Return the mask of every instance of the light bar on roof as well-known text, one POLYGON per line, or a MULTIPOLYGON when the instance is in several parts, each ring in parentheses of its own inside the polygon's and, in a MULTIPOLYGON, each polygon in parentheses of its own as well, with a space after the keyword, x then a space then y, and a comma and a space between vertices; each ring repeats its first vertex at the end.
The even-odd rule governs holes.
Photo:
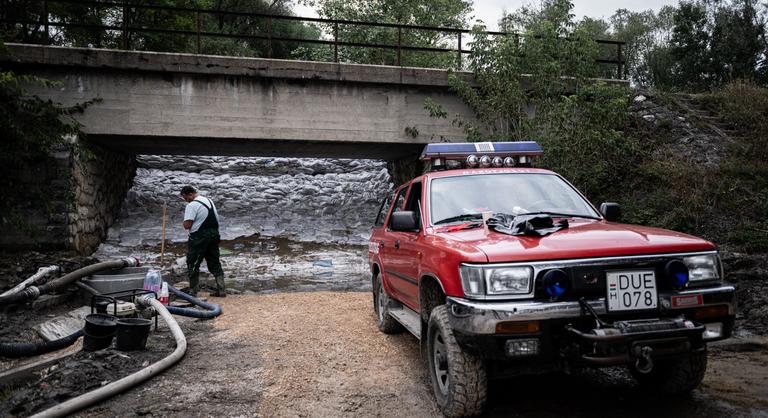
POLYGON ((420 157, 421 160, 430 160, 437 158, 455 159, 459 158, 463 159, 472 154, 478 155, 499 156, 503 157, 508 156, 535 156, 542 155, 543 151, 539 144, 533 141, 521 141, 517 142, 487 142, 465 143, 434 143, 426 145, 420 157))

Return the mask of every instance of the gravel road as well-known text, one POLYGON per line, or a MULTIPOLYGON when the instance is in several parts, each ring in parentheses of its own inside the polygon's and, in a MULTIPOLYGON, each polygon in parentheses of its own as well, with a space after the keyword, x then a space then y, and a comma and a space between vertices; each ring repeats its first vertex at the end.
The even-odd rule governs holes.
MULTIPOLYGON (((418 341, 408 334, 390 336, 380 333, 375 326, 369 293, 312 292, 230 297, 212 300, 223 304, 225 314, 214 321, 187 320, 181 323, 189 338, 189 353, 176 367, 143 386, 83 412, 82 416, 238 416, 291 417, 385 416, 426 417, 439 416, 420 357, 418 341)), ((768 339, 753 337, 748 340, 733 339, 710 348, 710 367, 703 386, 690 397, 660 399, 638 392, 627 375, 619 369, 586 372, 573 377, 557 374, 497 381, 491 384, 488 416, 524 416, 547 417, 576 416, 620 416, 624 417, 673 416, 677 417, 768 416, 768 339)))

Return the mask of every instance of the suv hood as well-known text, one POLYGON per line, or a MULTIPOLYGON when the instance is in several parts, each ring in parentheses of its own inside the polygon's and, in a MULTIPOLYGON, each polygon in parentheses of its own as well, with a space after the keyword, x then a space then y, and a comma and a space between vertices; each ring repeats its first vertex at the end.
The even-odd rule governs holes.
POLYGON ((485 253, 488 262, 506 262, 603 257, 680 252, 707 251, 717 249, 712 243, 693 236, 663 229, 590 220, 572 219, 569 228, 542 237, 507 235, 483 228, 478 228, 454 232, 438 233, 446 241, 458 241, 472 246, 485 253))

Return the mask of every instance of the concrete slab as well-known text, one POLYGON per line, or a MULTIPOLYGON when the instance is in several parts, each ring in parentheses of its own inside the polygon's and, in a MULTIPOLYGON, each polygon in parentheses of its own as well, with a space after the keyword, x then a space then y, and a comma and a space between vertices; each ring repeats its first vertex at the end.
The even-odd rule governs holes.
POLYGON ((50 341, 59 339, 69 335, 84 327, 84 323, 85 317, 91 313, 91 308, 88 306, 83 306, 65 314, 40 324, 33 327, 44 340, 50 341))

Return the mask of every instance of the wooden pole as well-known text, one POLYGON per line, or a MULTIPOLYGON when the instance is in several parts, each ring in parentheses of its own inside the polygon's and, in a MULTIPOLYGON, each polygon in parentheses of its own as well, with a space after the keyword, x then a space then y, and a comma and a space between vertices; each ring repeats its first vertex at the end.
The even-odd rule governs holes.
POLYGON ((167 204, 164 200, 162 210, 163 210, 162 219, 162 228, 161 247, 160 264, 161 270, 164 265, 164 252, 165 246, 166 224, 167 204))

